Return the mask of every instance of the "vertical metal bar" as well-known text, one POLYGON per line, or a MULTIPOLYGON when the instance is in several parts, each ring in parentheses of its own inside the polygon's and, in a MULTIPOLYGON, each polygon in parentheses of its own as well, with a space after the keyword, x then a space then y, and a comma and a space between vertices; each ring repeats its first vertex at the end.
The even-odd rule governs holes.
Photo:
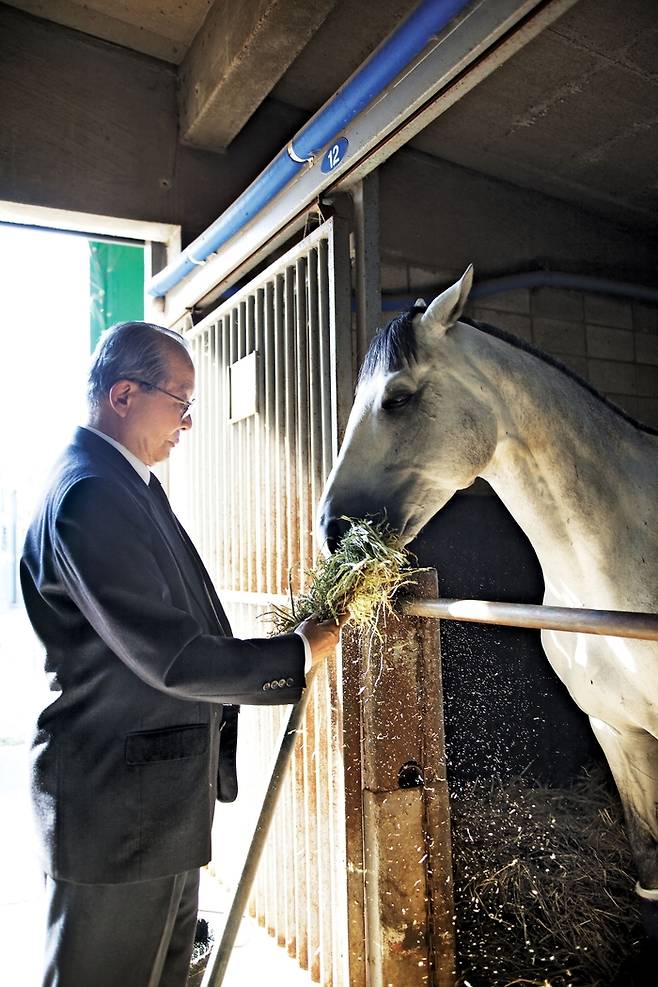
POLYGON ((317 252, 312 248, 308 260, 308 316, 310 393, 309 397, 310 431, 311 525, 314 517, 322 486, 322 428, 319 327, 317 271, 317 252))
POLYGON ((286 776, 281 814, 283 824, 282 845, 282 856, 284 867, 284 876, 283 887, 285 919, 281 944, 286 946, 289 956, 294 957, 296 950, 295 931, 295 914, 296 910, 295 895, 295 836, 293 827, 295 794, 294 789, 294 755, 291 764, 291 769, 286 776))
POLYGON ((211 487, 212 472, 210 468, 212 452, 211 445, 211 401, 212 403, 210 380, 211 357, 210 352, 210 335, 208 326, 203 335, 204 352, 203 367, 203 396, 202 411, 204 418, 204 466, 202 474, 203 506, 203 531, 202 544, 205 558, 207 557, 211 546, 211 525, 210 521, 212 492, 211 487))
POLYGON ((316 862, 318 857, 317 792, 315 777, 315 717, 316 691, 314 687, 308 704, 305 723, 306 741, 304 748, 304 801, 306 864, 307 906, 308 968, 313 982, 320 982, 320 937, 318 900, 320 891, 316 862))
MULTIPOLYGON (((193 429, 190 438, 186 452, 188 467, 188 473, 192 490, 196 488, 196 473, 198 458, 197 452, 198 434, 198 430, 193 429)), ((193 531, 198 531, 197 518, 197 505, 195 496, 188 499, 189 520, 193 531)), ((191 340, 192 356, 195 368, 199 366, 198 353, 198 343, 196 338, 191 340)))
POLYGON ((209 441, 210 461, 208 465, 209 509, 209 553, 207 557, 207 563, 213 579, 217 579, 218 557, 218 526, 217 497, 217 465, 219 453, 216 375, 217 354, 216 343, 216 323, 211 323, 208 328, 208 332, 210 351, 210 360, 207 384, 209 391, 209 441))
POLYGON ((212 505, 211 512, 212 522, 212 578, 218 583, 220 570, 221 535, 220 537, 222 504, 218 502, 218 495, 220 488, 220 467, 221 451, 223 443, 223 425, 221 417, 221 392, 219 387, 220 343, 218 332, 218 324, 216 320, 211 326, 212 354, 213 359, 210 383, 212 404, 211 415, 211 442, 213 453, 212 479, 211 483, 212 505))
POLYGON ((285 457, 284 461, 286 480, 285 490, 287 539, 286 546, 286 587, 289 577, 292 582, 291 591, 298 592, 299 586, 299 529, 296 492, 297 476, 296 411, 296 375, 294 269, 289 265, 285 271, 284 304, 285 401, 285 432, 284 443, 285 457))
MULTIPOLYGON (((268 837, 265 844, 263 863, 265 875, 265 928, 269 936, 274 937, 276 931, 274 915, 277 889, 275 854, 273 845, 274 837, 275 816, 273 816, 268 837)), ((261 718, 263 734, 263 746, 262 753, 263 761, 267 759, 272 748, 275 733, 273 719, 268 709, 261 718)))
POLYGON ((284 334, 284 279, 278 274, 275 283, 275 370, 276 385, 275 416, 276 454, 275 471, 276 481, 277 525, 275 535, 276 591, 280 593, 285 592, 285 580, 287 576, 284 555, 287 538, 287 518, 285 508, 285 464, 283 460, 284 448, 285 412, 285 369, 284 334))
MULTIPOLYGON (((230 526, 231 566, 230 579, 232 588, 241 589, 242 568, 240 554, 239 526, 240 520, 240 500, 239 496, 240 482, 240 461, 239 438, 234 424, 230 423, 228 427, 230 439, 231 460, 230 477, 230 526)), ((238 338, 237 313, 235 307, 229 314, 229 367, 238 359, 238 338)), ((226 386, 230 387, 230 376, 226 386)))
POLYGON ((202 987, 221 987, 232 949, 246 908, 253 879, 258 867, 260 856, 281 790, 281 784, 287 770, 290 757, 296 741, 297 735, 312 688, 313 670, 310 671, 307 687, 300 700, 293 708, 282 732, 282 737, 272 772, 266 796, 259 816, 251 846, 245 862, 240 880, 227 920, 222 937, 214 949, 203 978, 202 987))
POLYGON ((381 317, 380 235, 379 212, 379 173, 375 170, 357 184, 352 191, 353 196, 356 242, 356 290, 357 312, 357 365, 360 366, 365 356, 368 346, 381 317))
MULTIPOLYGON (((276 891, 272 901, 272 922, 274 929, 274 936, 279 946, 285 946, 285 931, 287 912, 287 897, 289 890, 286 884, 285 839, 284 835, 285 823, 285 798, 286 778, 282 783, 277 809, 274 814, 273 825, 269 840, 273 859, 276 891)), ((272 742, 270 750, 270 758, 277 749, 286 712, 285 708, 275 706, 268 710, 272 724, 272 742)))
MULTIPOLYGON (((194 529, 201 543, 203 528, 201 484, 202 480, 200 466, 203 455, 203 430, 201 427, 194 436, 194 463, 195 495, 193 499, 194 505, 194 529)), ((194 341, 195 349, 195 363, 198 370, 198 380, 197 387, 201 390, 203 386, 203 341, 202 336, 197 336, 194 341)), ((203 420, 201 401, 200 399, 197 417, 199 421, 203 420)))
MULTIPOLYGON (((321 903, 321 874, 319 866, 323 848, 323 842, 318 811, 324 800, 318 776, 322 754, 318 749, 318 721, 321 716, 320 707, 321 700, 316 684, 307 715, 307 736, 314 746, 311 752, 307 745, 305 769, 305 797, 307 805, 308 847, 307 879, 308 883, 309 964, 312 979, 320 983, 327 963, 322 948, 327 933, 322 924, 321 903)), ((307 318, 309 374, 310 460, 310 500, 309 521, 311 525, 319 493, 321 470, 322 435, 319 330, 317 278, 317 251, 311 248, 307 263, 307 318)))
MULTIPOLYGON (((207 372, 207 340, 205 331, 200 337, 200 377, 201 391, 199 405, 199 416, 203 423, 203 427, 200 432, 201 442, 201 462, 205 464, 206 458, 207 437, 206 432, 207 415, 205 387, 207 372)), ((207 511, 206 507, 207 497, 207 480, 204 469, 200 469, 198 494, 200 509, 200 543, 203 552, 207 543, 207 511)))
MULTIPOLYGON (((246 584, 249 592, 253 592, 255 588, 255 532, 258 522, 256 517, 255 496, 256 482, 255 427, 254 416, 249 416, 244 423, 246 500, 244 501, 246 514, 246 561, 247 569, 246 584)), ((251 294, 244 302, 245 318, 245 355, 253 354, 255 347, 254 298, 251 294)))
POLYGON ((314 716, 315 738, 315 775, 316 797, 317 854, 315 863, 318 891, 317 901, 318 919, 319 979, 322 986, 331 984, 332 976, 331 948, 332 934, 331 896, 330 892, 331 882, 330 874, 331 854, 329 816, 329 776, 328 765, 330 754, 330 743, 328 723, 328 705, 329 701, 326 665, 321 665, 315 679, 314 716))
POLYGON ((333 461, 332 446, 332 386, 330 314, 329 299, 328 246, 326 240, 321 240, 318 246, 318 317, 320 372, 320 404, 322 427, 322 446, 321 467, 323 484, 330 473, 333 461))
POLYGON ((328 867, 329 883, 329 904, 331 917, 332 940, 331 945, 332 987, 347 987, 349 976, 349 967, 347 947, 347 861, 345 835, 344 737, 342 712, 343 706, 341 657, 339 652, 329 656, 326 664, 327 704, 328 814, 330 859, 328 867))
MULTIPOLYGON (((247 550, 247 535, 248 513, 245 509, 245 505, 248 501, 248 490, 251 482, 247 479, 248 461, 246 446, 246 423, 244 419, 232 425, 237 432, 238 454, 238 498, 237 521, 239 537, 239 560, 240 570, 239 587, 242 592, 248 591, 247 550)), ((236 359, 242 359, 246 354, 246 335, 245 302, 241 301, 236 308, 237 330, 237 348, 236 359)))
POLYGON ((336 459, 351 409, 358 365, 356 353, 352 353, 351 308, 351 280, 349 250, 349 236, 347 223, 334 218, 329 244, 328 270, 329 274, 330 342, 330 361, 332 369, 332 423, 333 427, 332 450, 332 463, 336 459))
POLYGON ((298 731, 298 741, 294 751, 292 770, 294 789, 293 812, 292 816, 293 832, 295 924, 294 929, 295 953, 302 969, 308 969, 308 947, 306 915, 307 911, 307 901, 304 803, 304 766, 305 728, 302 721, 298 731))
POLYGON ((299 258, 296 263, 295 278, 296 321, 295 332, 297 356, 297 444, 298 456, 297 465, 298 487, 297 494, 298 520, 300 539, 300 570, 299 574, 300 588, 305 586, 305 572, 311 566, 310 493, 309 473, 310 451, 309 422, 308 332, 307 326, 306 281, 306 258, 299 258))
POLYGON ((264 410, 263 363, 265 355, 264 348, 264 289, 258 288, 255 301, 255 347, 258 355, 257 378, 258 413, 255 425, 255 449, 254 456, 256 472, 255 478, 256 498, 256 592, 263 593, 265 586, 265 544, 269 514, 269 504, 263 499, 263 491, 265 483, 265 466, 264 457, 266 437, 264 431, 265 415, 264 410))
POLYGON ((222 430, 223 437, 221 479, 222 519, 221 544, 223 558, 222 577, 222 587, 228 590, 231 586, 231 548, 230 535, 231 513, 230 487, 231 483, 231 459, 230 442, 228 369, 230 361, 229 347, 230 341, 230 334, 226 317, 222 317, 220 321, 221 341, 221 354, 220 375, 222 430))
POLYGON ((265 503, 270 516, 270 523, 267 529, 266 546, 266 592, 276 593, 276 582, 274 534, 279 522, 275 492, 275 477, 274 473, 276 457, 275 408, 274 320, 274 281, 267 281, 265 288, 265 349, 264 368, 265 390, 265 503))
MULTIPOLYGON (((204 488, 205 480, 202 469, 198 468, 196 495, 198 504, 198 525, 197 529, 202 549, 205 543, 205 492, 204 488)), ((199 420, 205 424, 204 402, 205 368, 205 334, 200 334, 198 341, 198 361, 199 383, 199 420)), ((205 442, 205 429, 203 425, 198 434, 199 446, 199 455, 198 459, 199 467, 204 462, 205 442)))
MULTIPOLYGON (((296 579, 299 589, 304 587, 306 570, 310 564, 310 554, 308 548, 309 487, 308 482, 309 451, 308 442, 308 358, 306 280, 306 257, 296 259, 294 274, 294 341, 296 354, 295 373, 296 406, 295 411, 296 433, 296 489, 294 493, 296 503, 299 555, 296 579)), ((309 920, 310 900, 308 879, 307 766, 310 755, 308 725, 304 724, 295 759, 295 795, 293 819, 294 830, 295 918, 295 931, 296 951, 300 967, 309 970, 309 920)))
MULTIPOLYGON (((262 293, 262 313, 260 325, 262 334, 263 368, 263 405, 261 426, 263 441, 263 463, 265 515, 263 572, 263 587, 266 592, 276 592, 274 532, 278 523, 276 494, 276 478, 274 473, 276 444, 275 412, 276 400, 275 337, 275 292, 273 280, 267 280, 262 293)), ((271 910, 271 901, 274 891, 271 841, 264 841, 265 856, 261 870, 260 911, 259 920, 268 933, 273 931, 270 918, 271 910)), ((271 717, 266 714, 259 716, 259 748, 261 757, 267 757, 271 741, 271 717)))

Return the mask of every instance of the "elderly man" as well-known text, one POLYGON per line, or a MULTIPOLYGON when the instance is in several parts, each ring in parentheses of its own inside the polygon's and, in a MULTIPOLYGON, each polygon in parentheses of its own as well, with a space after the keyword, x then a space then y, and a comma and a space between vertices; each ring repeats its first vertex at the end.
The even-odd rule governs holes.
POLYGON ((46 649, 46 668, 55 697, 39 716, 33 743, 33 798, 40 837, 48 904, 47 952, 43 984, 53 987, 184 987, 196 926, 199 868, 211 858, 210 836, 215 801, 236 798, 235 753, 238 704, 289 704, 299 700, 309 665, 326 657, 337 643, 338 627, 310 620, 293 634, 267 639, 235 640, 208 574, 150 467, 166 459, 190 423, 195 368, 179 335, 151 324, 123 323, 107 331, 94 354, 89 379, 89 423, 78 430, 56 466, 45 499, 30 528, 21 564, 22 589, 30 621, 46 649))

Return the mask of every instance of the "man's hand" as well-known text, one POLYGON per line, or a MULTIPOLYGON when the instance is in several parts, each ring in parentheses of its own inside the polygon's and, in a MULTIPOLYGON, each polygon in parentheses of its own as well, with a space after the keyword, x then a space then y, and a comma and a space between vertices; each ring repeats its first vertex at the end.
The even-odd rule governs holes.
POLYGON ((338 624, 331 619, 321 621, 314 617, 308 618, 301 623, 297 629, 304 635, 311 648, 313 665, 325 660, 334 652, 339 641, 340 629, 348 618, 348 614, 343 614, 339 619, 338 624))

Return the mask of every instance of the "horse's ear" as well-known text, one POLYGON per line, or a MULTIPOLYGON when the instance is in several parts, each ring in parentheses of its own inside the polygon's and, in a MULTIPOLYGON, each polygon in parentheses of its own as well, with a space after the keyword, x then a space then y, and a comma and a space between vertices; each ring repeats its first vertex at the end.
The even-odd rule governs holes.
POLYGON ((425 328, 430 329, 434 332, 445 333, 460 317, 466 304, 473 283, 473 266, 471 263, 466 270, 461 279, 443 292, 433 300, 421 317, 421 325, 425 328))
POLYGON ((427 304, 423 298, 417 298, 414 303, 414 307, 421 308, 427 308, 427 304))

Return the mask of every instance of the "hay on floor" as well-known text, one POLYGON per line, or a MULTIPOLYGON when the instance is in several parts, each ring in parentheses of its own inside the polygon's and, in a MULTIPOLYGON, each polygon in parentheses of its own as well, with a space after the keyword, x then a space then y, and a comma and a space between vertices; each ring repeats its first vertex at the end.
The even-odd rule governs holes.
POLYGON ((519 983, 544 987, 611 987, 620 965, 642 935, 638 902, 634 890, 633 865, 619 802, 600 768, 586 774, 569 789, 533 788, 524 778, 464 784, 452 794, 453 854, 458 950, 461 973, 458 983, 467 987, 504 987, 519 983))

